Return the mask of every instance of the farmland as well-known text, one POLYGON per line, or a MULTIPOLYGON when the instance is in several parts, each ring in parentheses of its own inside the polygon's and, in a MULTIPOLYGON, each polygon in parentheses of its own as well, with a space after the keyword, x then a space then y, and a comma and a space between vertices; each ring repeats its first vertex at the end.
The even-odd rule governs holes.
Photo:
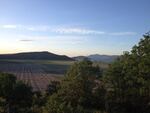
POLYGON ((65 73, 69 67, 73 62, 71 61, 58 61, 40 60, 0 60, 0 71, 2 72, 14 74, 17 78, 17 79, 22 81, 32 86, 33 90, 36 91, 44 91, 47 87, 47 86, 50 82, 51 81, 55 80, 59 80, 65 73))
MULTIPOLYGON (((67 71, 70 66, 75 62, 73 61, 65 61, 47 60, 18 60, 6 59, 2 59, 4 60, 0 60, 0 72, 8 73, 13 74, 18 78, 16 79, 23 81, 23 82, 28 84, 32 87, 34 91, 42 91, 46 90, 47 86, 50 82, 50 81, 59 80, 62 78, 67 71)), ((108 68, 108 64, 100 62, 94 62, 94 65, 98 65, 102 68, 104 69, 108 68)))

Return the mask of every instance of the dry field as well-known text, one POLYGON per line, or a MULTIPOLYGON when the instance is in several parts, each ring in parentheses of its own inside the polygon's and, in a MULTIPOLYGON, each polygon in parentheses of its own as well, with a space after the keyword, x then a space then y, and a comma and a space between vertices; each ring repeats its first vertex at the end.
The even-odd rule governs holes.
POLYGON ((71 63, 57 62, 58 61, 52 62, 49 61, 49 63, 45 61, 44 62, 40 61, 41 62, 31 61, 0 61, 0 71, 2 72, 14 74, 17 78, 19 80, 21 80, 30 85, 31 85, 34 91, 42 91, 46 90, 47 86, 50 82, 50 81, 55 80, 59 80, 64 74, 69 67, 71 63))

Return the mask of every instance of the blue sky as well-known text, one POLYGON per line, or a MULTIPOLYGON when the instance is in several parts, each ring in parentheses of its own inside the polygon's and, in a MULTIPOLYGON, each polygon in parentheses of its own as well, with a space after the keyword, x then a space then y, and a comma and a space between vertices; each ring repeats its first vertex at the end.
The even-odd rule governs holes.
POLYGON ((149 12, 150 10, 149 3, 150 5, 150 0, 0 0, 0 53, 14 53, 18 52, 39 51, 47 51, 59 54, 63 54, 71 56, 83 55, 96 54, 122 54, 123 51, 130 51, 133 45, 137 44, 144 33, 148 32, 150 29, 150 16, 149 12))

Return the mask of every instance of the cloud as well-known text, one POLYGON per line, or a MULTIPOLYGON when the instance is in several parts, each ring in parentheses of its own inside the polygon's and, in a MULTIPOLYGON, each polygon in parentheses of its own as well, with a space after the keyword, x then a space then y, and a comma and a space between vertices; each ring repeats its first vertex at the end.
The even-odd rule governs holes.
POLYGON ((2 28, 7 29, 16 29, 17 27, 17 25, 3 25, 2 28))
POLYGON ((44 31, 42 32, 50 31, 50 27, 48 26, 22 26, 23 29, 31 31, 44 31))
POLYGON ((22 42, 31 42, 36 40, 25 39, 19 40, 22 42))
POLYGON ((105 32, 101 31, 92 30, 88 29, 78 28, 58 28, 56 29, 52 29, 52 31, 60 34, 73 34, 86 35, 91 35, 89 34, 98 35, 105 34, 105 32))
POLYGON ((48 26, 38 26, 26 25, 12 24, 8 24, 4 25, 1 25, 0 27, 4 29, 10 29, 21 30, 34 31, 49 31, 50 29, 50 27, 48 26))
POLYGON ((17 35, 17 38, 25 39, 30 40, 39 40, 48 39, 48 36, 34 36, 28 35, 24 35, 20 34, 22 35, 17 35))
POLYGON ((90 29, 76 28, 56 28, 58 29, 53 29, 52 31, 57 33, 60 34, 64 34, 68 35, 66 34, 79 35, 104 35, 119 36, 134 35, 138 34, 135 32, 125 32, 127 31, 123 32, 108 32, 97 30, 90 29))
POLYGON ((128 35, 136 35, 138 33, 134 32, 112 32, 114 33, 109 33, 109 35, 119 36, 128 35))
POLYGON ((85 42, 86 41, 87 41, 86 37, 80 36, 75 37, 77 36, 70 36, 72 35, 66 36, 59 35, 55 36, 37 36, 23 35, 19 35, 17 36, 18 40, 18 41, 23 42, 31 42, 35 41, 36 43, 40 43, 44 41, 45 42, 51 44, 52 44, 56 45, 54 44, 58 45, 63 44, 67 45, 70 44, 68 45, 72 44, 70 45, 75 44, 81 44, 85 42))
POLYGON ((19 41, 22 42, 31 42, 38 41, 47 40, 48 38, 48 36, 37 36, 23 35, 18 35, 16 36, 19 41))
POLYGON ((96 35, 101 35, 106 33, 104 31, 100 31, 96 30, 88 29, 77 27, 78 28, 73 27, 67 28, 69 27, 65 28, 67 27, 56 27, 58 28, 54 27, 46 26, 47 25, 43 26, 38 26, 26 25, 28 26, 22 25, 15 25, 11 24, 13 25, 9 24, 11 25, 2 25, 2 28, 6 29, 10 29, 23 30, 32 31, 37 32, 35 31, 49 32, 54 33, 67 35, 68 34, 72 34, 77 35, 75 34, 80 35, 93 35, 91 34, 96 35))
POLYGON ((138 33, 129 31, 115 32, 107 32, 99 30, 90 29, 78 27, 59 27, 53 26, 43 25, 39 26, 27 25, 21 25, 9 24, 7 25, 2 25, 1 28, 6 29, 21 30, 25 31, 38 32, 45 32, 52 33, 58 35, 104 35, 119 36, 134 35, 135 35, 138 33))

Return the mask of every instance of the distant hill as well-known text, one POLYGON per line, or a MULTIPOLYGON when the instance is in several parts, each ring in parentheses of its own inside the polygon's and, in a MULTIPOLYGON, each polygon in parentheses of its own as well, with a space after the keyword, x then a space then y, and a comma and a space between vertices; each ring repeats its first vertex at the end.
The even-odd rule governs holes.
POLYGON ((109 63, 114 61, 120 56, 116 55, 105 55, 93 54, 94 55, 90 55, 87 57, 93 61, 100 61, 109 63))
POLYGON ((93 61, 98 61, 103 62, 110 63, 116 60, 119 56, 117 55, 106 55, 92 54, 94 55, 85 56, 81 56, 73 57, 74 59, 80 61, 84 59, 89 59, 93 61))
POLYGON ((45 51, 43 52, 28 52, 24 53, 10 54, 0 54, 0 59, 19 59, 22 60, 20 59, 27 60, 66 60, 70 61, 73 60, 73 59, 67 56, 63 55, 59 55, 45 51))
POLYGON ((77 56, 72 58, 77 61, 81 61, 85 59, 87 59, 87 57, 85 56, 77 56))

